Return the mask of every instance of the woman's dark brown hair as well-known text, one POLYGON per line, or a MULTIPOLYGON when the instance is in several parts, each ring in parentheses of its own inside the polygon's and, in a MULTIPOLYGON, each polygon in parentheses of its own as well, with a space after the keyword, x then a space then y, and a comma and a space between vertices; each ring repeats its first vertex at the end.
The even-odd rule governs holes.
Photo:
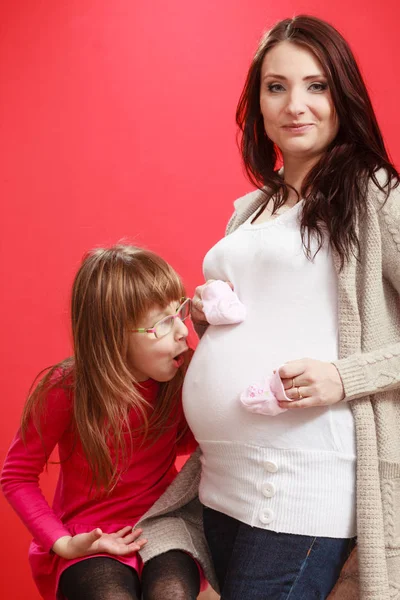
POLYGON ((298 195, 305 199, 302 215, 301 232, 307 255, 311 258, 310 243, 311 235, 315 234, 321 248, 324 227, 328 231, 332 247, 339 253, 342 266, 351 254, 358 251, 358 240, 356 232, 356 221, 365 208, 368 185, 370 178, 387 199, 392 188, 399 184, 399 176, 388 156, 367 90, 351 49, 339 32, 329 24, 315 17, 302 15, 281 21, 263 37, 250 67, 237 109, 236 120, 241 132, 240 145, 245 168, 251 182, 266 192, 266 199, 273 198, 275 212, 288 198, 289 189, 278 172, 279 150, 265 133, 262 115, 260 109, 260 77, 263 60, 268 51, 282 41, 290 42, 308 50, 316 57, 325 72, 339 123, 338 133, 322 157, 310 171, 304 181, 301 190, 297 190, 298 195), (386 176, 378 179, 376 175, 379 169, 384 169, 386 176))

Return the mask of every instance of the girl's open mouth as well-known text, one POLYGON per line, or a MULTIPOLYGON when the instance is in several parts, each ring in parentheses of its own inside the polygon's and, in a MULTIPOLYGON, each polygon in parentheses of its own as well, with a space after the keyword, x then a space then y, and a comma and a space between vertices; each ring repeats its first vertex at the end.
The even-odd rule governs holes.
POLYGON ((181 354, 177 356, 173 359, 176 366, 178 368, 182 366, 184 362, 184 356, 182 352, 181 354))

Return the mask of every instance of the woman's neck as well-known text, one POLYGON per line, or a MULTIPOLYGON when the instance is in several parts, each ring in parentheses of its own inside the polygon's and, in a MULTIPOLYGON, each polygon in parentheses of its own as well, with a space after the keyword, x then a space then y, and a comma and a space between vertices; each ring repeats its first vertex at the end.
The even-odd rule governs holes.
MULTIPOLYGON (((292 157, 284 159, 284 182, 289 185, 297 191, 300 197, 301 190, 304 180, 317 161, 319 157, 312 157, 308 160, 302 159, 296 159, 292 157)), ((295 193, 291 190, 289 192, 288 204, 295 204, 298 200, 295 193)))

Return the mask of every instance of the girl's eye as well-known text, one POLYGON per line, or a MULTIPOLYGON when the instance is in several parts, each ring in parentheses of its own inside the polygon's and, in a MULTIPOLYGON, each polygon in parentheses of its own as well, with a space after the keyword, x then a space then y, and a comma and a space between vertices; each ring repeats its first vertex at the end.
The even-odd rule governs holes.
POLYGON ((272 84, 268 84, 268 90, 273 93, 284 91, 284 86, 283 88, 282 84, 276 83, 270 83, 272 84))
POLYGON ((315 82, 309 86, 309 90, 315 92, 321 92, 325 91, 328 87, 328 85, 327 83, 315 82))

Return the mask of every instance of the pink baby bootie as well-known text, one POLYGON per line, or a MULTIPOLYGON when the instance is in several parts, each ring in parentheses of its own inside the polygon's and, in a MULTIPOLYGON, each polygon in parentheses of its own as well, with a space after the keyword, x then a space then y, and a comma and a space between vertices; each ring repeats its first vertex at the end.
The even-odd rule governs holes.
POLYGON ((282 381, 279 375, 279 370, 277 369, 274 374, 270 377, 265 378, 261 385, 250 385, 240 396, 240 401, 245 408, 251 412, 271 416, 275 416, 286 411, 288 409, 281 408, 278 403, 278 400, 290 401, 285 392, 282 381))
POLYGON ((226 282, 220 280, 216 280, 204 287, 201 294, 203 305, 203 310, 208 322, 212 325, 218 325, 235 324, 244 321, 246 314, 246 308, 240 301, 236 294, 226 282))

